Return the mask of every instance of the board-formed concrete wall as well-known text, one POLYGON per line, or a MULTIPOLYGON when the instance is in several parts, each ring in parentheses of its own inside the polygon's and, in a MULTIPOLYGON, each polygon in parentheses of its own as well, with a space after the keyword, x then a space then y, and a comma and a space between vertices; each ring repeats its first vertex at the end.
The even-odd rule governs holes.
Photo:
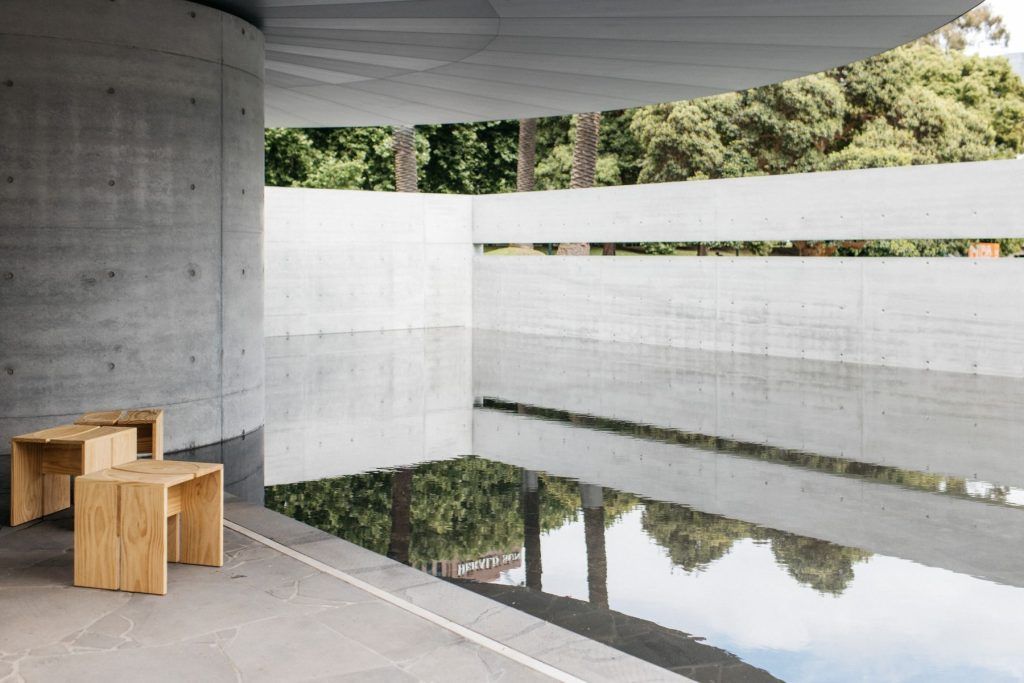
POLYGON ((479 328, 671 346, 696 349, 1024 378, 1024 309, 1014 299, 1024 286, 1024 261, 1017 259, 984 260, 962 259, 790 258, 552 257, 522 258, 478 256, 474 262, 474 325, 479 328))
POLYGON ((471 197, 453 195, 411 194, 267 187, 266 337, 457 326, 471 326, 472 274, 471 197))
POLYGON ((12 435, 69 421, 84 411, 149 406, 166 407, 166 449, 173 450, 239 436, 263 425, 263 37, 259 31, 244 21, 204 6, 178 0, 51 0, 5 0, 0 6, 0 450, 7 451, 12 435))
POLYGON ((1009 302, 1024 286, 1024 264, 1021 260, 774 258, 505 258, 472 254, 471 243, 573 241, 963 238, 1024 236, 1024 204, 1019 198, 1024 162, 1016 160, 711 181, 471 197, 279 188, 268 188, 267 336, 460 326, 774 356, 1024 378, 1024 308, 1009 302))
POLYGON ((650 242, 979 238, 1024 236, 1024 203, 1019 199, 1024 182, 1024 160, 996 161, 712 180, 484 196, 474 201, 474 239, 477 243, 536 242, 650 242))

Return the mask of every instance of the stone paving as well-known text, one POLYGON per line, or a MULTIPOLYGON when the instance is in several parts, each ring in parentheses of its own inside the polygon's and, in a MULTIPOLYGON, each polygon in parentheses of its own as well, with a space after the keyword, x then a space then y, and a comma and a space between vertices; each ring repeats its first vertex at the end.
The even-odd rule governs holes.
POLYGON ((225 565, 221 569, 171 564, 167 597, 73 588, 71 518, 63 517, 0 532, 0 681, 56 681, 263 680, 402 681, 533 681, 547 678, 509 659, 233 531, 225 530, 225 565))
MULTIPOLYGON (((225 517, 246 533, 225 529, 225 565, 221 568, 170 564, 166 597, 73 587, 73 519, 70 510, 15 528, 0 525, 0 682, 73 680, 77 682, 162 681, 549 681, 541 672, 463 636, 394 604, 394 600, 431 612, 554 669, 587 681, 631 681, 686 680, 658 667, 398 563, 263 508, 236 500, 225 503, 225 517), (308 564, 314 561, 365 583, 373 590, 388 594, 388 601, 308 564), (248 536, 254 532, 285 547, 284 553, 248 536)), ((9 491, 4 456, 0 456, 0 521, 8 519, 9 491)))

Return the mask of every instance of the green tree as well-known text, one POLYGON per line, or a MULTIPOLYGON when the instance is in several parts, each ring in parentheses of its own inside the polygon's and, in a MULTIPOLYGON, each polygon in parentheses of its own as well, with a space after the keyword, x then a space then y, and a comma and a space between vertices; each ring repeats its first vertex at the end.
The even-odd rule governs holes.
POLYGON ((418 173, 416 153, 416 134, 414 128, 410 126, 396 126, 393 130, 392 147, 394 158, 395 186, 396 191, 410 193, 418 192, 418 173))
POLYGON ((968 12, 952 22, 920 40, 921 43, 948 50, 963 51, 969 46, 981 43, 1005 46, 1009 44, 1010 35, 1001 16, 995 13, 990 6, 983 5, 968 12))
POLYGON ((822 593, 838 596, 844 592, 854 577, 854 564, 868 561, 872 554, 857 549, 837 545, 829 542, 782 532, 767 532, 767 536, 771 541, 772 552, 778 563, 797 581, 822 593))

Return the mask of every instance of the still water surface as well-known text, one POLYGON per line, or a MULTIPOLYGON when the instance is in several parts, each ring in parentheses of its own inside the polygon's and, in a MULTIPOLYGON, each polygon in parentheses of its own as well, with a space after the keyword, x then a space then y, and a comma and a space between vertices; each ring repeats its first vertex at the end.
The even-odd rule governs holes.
POLYGON ((268 397, 266 505, 298 519, 699 681, 1024 681, 1024 524, 1019 419, 1024 393, 1019 383, 831 366, 463 331, 279 340, 268 345, 268 397))

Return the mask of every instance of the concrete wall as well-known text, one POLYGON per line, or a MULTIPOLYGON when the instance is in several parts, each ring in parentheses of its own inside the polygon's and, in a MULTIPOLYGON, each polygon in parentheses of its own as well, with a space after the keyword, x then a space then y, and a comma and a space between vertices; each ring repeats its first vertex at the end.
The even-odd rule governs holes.
POLYGON ((1024 160, 1013 160, 789 175, 501 195, 479 197, 474 200, 474 241, 478 243, 538 242, 744 241, 1009 237, 1024 236, 1024 203, 1019 199, 1024 180, 1024 160))
POLYGON ((922 472, 1024 487, 1024 456, 1018 450, 1024 439, 1024 383, 1017 379, 684 349, 662 346, 537 336, 476 330, 473 336, 473 383, 476 396, 649 425, 722 438, 922 472))
POLYGON ((472 257, 471 243, 548 241, 731 240, 1006 237, 1024 235, 1024 203, 1019 200, 1024 160, 944 165, 476 197, 268 188, 266 335, 272 336, 459 326, 728 352, 1024 378, 1024 307, 1006 305, 1007 297, 1024 287, 1024 262, 955 259, 801 259, 624 257, 595 259, 472 257))
POLYGON ((472 273, 471 198, 452 195, 407 194, 267 187, 266 330, 267 337, 471 325, 472 273))
POLYGON ((1024 308, 1013 301, 1024 285, 1024 260, 825 258, 684 258, 650 257, 583 258, 576 257, 508 258, 481 256, 474 260, 474 326, 487 329, 671 346, 695 349, 1024 378, 1024 308))
POLYGON ((171 450, 228 439, 263 425, 262 225, 263 37, 252 25, 207 7, 178 0, 51 0, 6 0, 0 8, 0 450, 8 450, 10 436, 71 420, 83 411, 117 407, 166 406, 166 447, 171 450))

